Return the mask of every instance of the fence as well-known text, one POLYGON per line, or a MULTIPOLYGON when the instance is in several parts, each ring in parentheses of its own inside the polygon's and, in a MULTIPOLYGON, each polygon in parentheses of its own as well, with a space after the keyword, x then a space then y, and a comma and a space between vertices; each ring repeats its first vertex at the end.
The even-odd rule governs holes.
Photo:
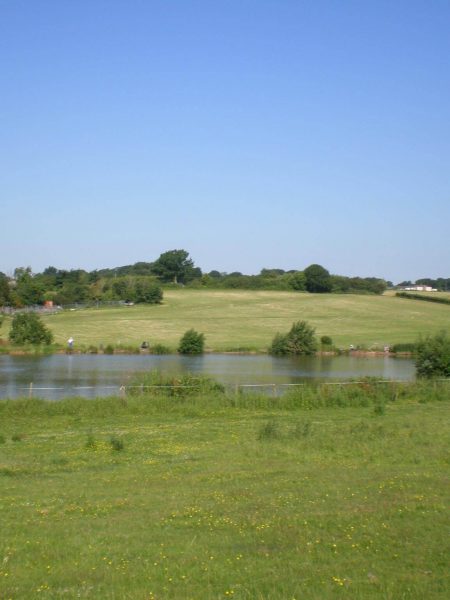
MULTIPOLYGON (((71 395, 88 397, 111 396, 126 397, 127 391, 138 390, 143 394, 146 390, 189 389, 201 391, 201 387, 197 385, 109 385, 83 386, 55 386, 35 385, 31 382, 26 386, 14 386, 15 397, 30 397, 28 398, 47 396, 53 399, 71 395)), ((310 381, 302 383, 252 383, 224 384, 225 389, 236 394, 255 391, 259 391, 275 397, 281 396, 284 390, 314 385, 310 381)), ((393 384, 411 384, 411 380, 352 380, 348 381, 319 382, 317 387, 328 386, 335 386, 393 384)), ((450 379, 443 379, 439 378, 432 381, 450 383, 450 379)), ((7 397, 7 396, 0 393, 0 397, 7 397)))

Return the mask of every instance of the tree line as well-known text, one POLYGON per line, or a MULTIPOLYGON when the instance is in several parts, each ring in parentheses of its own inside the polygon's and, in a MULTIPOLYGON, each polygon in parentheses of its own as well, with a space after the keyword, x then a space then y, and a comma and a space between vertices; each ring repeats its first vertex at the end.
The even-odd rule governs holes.
POLYGON ((196 266, 185 249, 164 251, 154 262, 143 262, 112 268, 89 271, 78 269, 67 270, 49 266, 41 273, 33 273, 30 267, 18 267, 11 278, 0 272, 0 306, 24 307, 51 302, 55 305, 116 301, 139 303, 161 303, 163 296, 163 286, 187 286, 193 288, 224 289, 278 290, 318 293, 343 293, 382 294, 390 283, 381 278, 367 277, 349 277, 332 274, 324 267, 315 263, 302 270, 290 270, 263 268, 258 275, 247 275, 240 272, 226 273, 215 270, 206 273, 196 266))

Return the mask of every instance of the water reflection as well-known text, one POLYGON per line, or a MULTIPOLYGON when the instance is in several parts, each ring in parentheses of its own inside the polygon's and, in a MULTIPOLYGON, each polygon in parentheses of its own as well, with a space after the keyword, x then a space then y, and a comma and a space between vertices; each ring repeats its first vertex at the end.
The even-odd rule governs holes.
POLYGON ((415 371, 413 360, 386 356, 368 357, 361 356, 273 357, 265 355, 238 355, 208 354, 197 357, 170 355, 159 356, 145 355, 57 355, 41 357, 0 356, 0 397, 16 397, 28 394, 30 383, 33 383, 33 395, 50 398, 56 398, 75 394, 91 397, 116 393, 121 385, 126 385, 136 372, 158 370, 174 375, 189 372, 208 375, 227 385, 252 384, 291 384, 314 380, 332 379, 343 380, 368 376, 384 379, 413 380, 415 371))

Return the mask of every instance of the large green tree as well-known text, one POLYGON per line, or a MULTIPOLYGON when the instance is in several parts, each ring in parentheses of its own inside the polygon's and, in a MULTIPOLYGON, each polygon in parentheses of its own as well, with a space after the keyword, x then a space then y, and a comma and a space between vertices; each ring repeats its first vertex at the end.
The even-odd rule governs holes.
POLYGON ((172 250, 162 253, 158 259, 152 264, 152 271, 161 278, 162 281, 178 283, 185 283, 195 278, 201 276, 201 270, 195 267, 193 261, 189 257, 188 251, 182 250, 172 250))
POLYGON ((312 264, 304 270, 304 274, 306 278, 306 288, 308 292, 317 293, 321 293, 330 292, 332 288, 332 281, 329 272, 325 268, 318 264, 312 264))

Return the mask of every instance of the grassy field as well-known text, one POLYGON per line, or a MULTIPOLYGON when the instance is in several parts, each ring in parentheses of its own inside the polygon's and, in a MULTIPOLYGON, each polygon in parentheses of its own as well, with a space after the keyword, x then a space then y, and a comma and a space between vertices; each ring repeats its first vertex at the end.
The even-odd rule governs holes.
POLYGON ((450 404, 448 388, 429 389, 412 385, 385 407, 368 388, 367 406, 305 409, 295 398, 144 398, 88 400, 0 402, 0 502, 1 516, 0 555, 0 599, 65 598, 211 600, 230 598, 252 600, 302 600, 345 599, 428 600, 448 598, 448 445, 450 430, 450 404))
MULTIPOLYGON (((442 328, 450 328, 450 306, 414 301, 388 296, 335 295, 329 294, 317 295, 282 292, 171 290, 165 292, 164 305, 122 307, 69 311, 45 317, 45 321, 54 333, 57 341, 63 345, 70 336, 74 337, 77 345, 138 345, 145 339, 152 344, 162 343, 175 349, 182 334, 192 327, 205 334, 207 348, 217 351, 242 349, 253 350, 266 350, 275 334, 289 329, 294 321, 305 319, 315 327, 318 335, 330 335, 337 346, 348 348, 350 344, 381 348, 386 344, 415 341, 420 334, 433 333, 442 328)), ((6 338, 9 323, 5 323, 0 333, 6 338)))

